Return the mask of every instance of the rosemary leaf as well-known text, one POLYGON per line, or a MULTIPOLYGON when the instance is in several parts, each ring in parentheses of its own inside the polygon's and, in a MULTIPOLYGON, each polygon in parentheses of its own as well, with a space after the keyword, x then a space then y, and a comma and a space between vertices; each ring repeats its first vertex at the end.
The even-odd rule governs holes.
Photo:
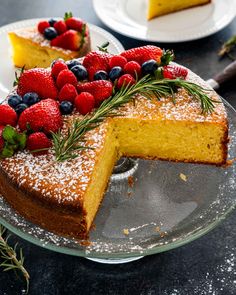
POLYGON ((229 54, 233 49, 236 45, 236 35, 234 36, 233 36, 224 43, 221 48, 218 54, 221 58, 222 57, 226 54, 229 54))

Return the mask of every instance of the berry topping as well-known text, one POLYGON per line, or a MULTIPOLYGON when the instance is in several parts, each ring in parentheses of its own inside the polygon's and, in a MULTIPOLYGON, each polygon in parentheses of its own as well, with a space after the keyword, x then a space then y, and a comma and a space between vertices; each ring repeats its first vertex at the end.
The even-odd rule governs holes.
POLYGON ((122 68, 124 68, 125 64, 127 63, 127 59, 125 57, 118 55, 119 56, 114 56, 110 58, 109 64, 110 68, 112 68, 118 66, 122 68))
POLYGON ((34 68, 36 69, 32 69, 24 71, 19 78, 18 81, 17 93, 22 96, 27 93, 30 92, 34 92, 38 94, 41 99, 51 98, 52 99, 56 99, 58 94, 57 87, 56 89, 55 83, 51 75, 51 73, 48 69, 34 68))
POLYGON ((68 69, 66 63, 62 60, 55 60, 57 61, 53 62, 52 67, 51 65, 52 70, 51 72, 53 77, 56 79, 59 73, 63 70, 68 69))
POLYGON ((49 40, 51 40, 57 37, 58 34, 55 28, 51 27, 47 28, 44 30, 44 37, 49 40))
POLYGON ((24 103, 20 103, 20 104, 16 106, 15 110, 18 115, 20 115, 24 110, 28 108, 28 105, 24 103))
POLYGON ((185 79, 188 74, 188 70, 185 68, 175 65, 167 65, 169 66, 165 66, 163 70, 163 77, 167 79, 173 79, 180 78, 185 79))
POLYGON ((69 30, 64 33, 60 35, 55 38, 50 42, 51 46, 55 46, 74 51, 76 51, 80 49, 80 46, 82 38, 81 34, 76 31, 72 30, 69 30))
POLYGON ((108 98, 112 95, 113 89, 113 85, 110 81, 100 80, 99 81, 95 81, 83 83, 79 83, 77 86, 77 90, 80 92, 88 92, 94 96, 95 102, 95 106, 99 106, 101 102, 108 98))
POLYGON ((14 109, 12 108, 8 105, 0 105, 0 125, 6 126, 7 125, 16 126, 17 122, 17 115, 14 109))
POLYGON ((91 80, 91 82, 94 78, 94 75, 97 71, 102 70, 108 72, 109 68, 109 59, 111 56, 107 53, 94 51, 89 53, 85 56, 85 57, 83 61, 83 65, 87 70, 89 74, 89 80, 91 80))
POLYGON ((62 115, 68 115, 72 113, 73 109, 73 104, 69 101, 62 101, 60 104, 60 110, 62 115))
POLYGON ((22 102, 22 97, 16 94, 11 95, 8 99, 8 103, 11 107, 15 109, 16 106, 22 102))
POLYGON ((136 82, 134 78, 129 74, 126 74, 122 76, 118 79, 117 84, 117 88, 120 89, 123 87, 134 85, 136 82))
POLYGON ((51 20, 50 18, 48 22, 52 28, 54 25, 57 21, 58 20, 56 20, 52 18, 51 20))
POLYGON ((109 77, 112 82, 113 82, 117 79, 122 75, 123 75, 123 71, 121 67, 117 66, 113 67, 109 73, 109 77))
POLYGON ((106 71, 100 70, 101 71, 97 71, 94 75, 94 80, 108 80, 108 75, 106 71))
POLYGON ((143 75, 152 74, 150 75, 154 74, 158 67, 158 65, 156 61, 151 59, 152 60, 149 60, 143 63, 142 66, 142 73, 143 75))
POLYGON ((33 92, 28 92, 30 93, 26 93, 23 97, 23 103, 29 106, 30 106, 40 101, 40 99, 37 93, 33 92))
POLYGON ((67 27, 66 23, 62 20, 57 21, 54 25, 54 27, 59 35, 62 34, 67 31, 67 27))
POLYGON ((44 34, 45 29, 50 27, 50 25, 48 21, 40 21, 38 24, 38 31, 42 34, 44 34))
POLYGON ((68 84, 68 83, 64 85, 61 89, 59 93, 59 98, 58 96, 59 101, 69 101, 73 103, 75 98, 77 95, 78 94, 76 88, 72 84, 68 84))
POLYGON ((60 90, 64 85, 68 83, 73 85, 76 86, 77 84, 77 80, 75 76, 70 70, 66 69, 62 71, 61 71, 58 76, 56 82, 57 85, 60 90))
POLYGON ((49 135, 50 131, 55 133, 61 128, 62 124, 62 119, 59 108, 58 104, 55 100, 49 99, 45 99, 34 105, 28 108, 24 111, 21 114, 18 122, 20 130, 24 131, 28 129, 32 130, 36 132, 38 131, 42 131, 49 135))
POLYGON ((82 32, 84 24, 85 24, 81 19, 73 17, 72 13, 66 13, 64 18, 65 20, 65 22, 68 28, 71 29, 75 30, 79 32, 82 32))
POLYGON ((5 143, 5 142, 2 136, 3 128, 4 130, 5 126, 0 126, 0 153, 4 147, 5 143))
POLYGON ((135 61, 139 63, 141 65, 145 62, 151 59, 153 59, 157 62, 160 63, 163 52, 163 50, 158 47, 152 45, 148 45, 146 46, 130 49, 121 53, 121 56, 125 57, 128 61, 135 61))
POLYGON ((91 112, 93 109, 95 105, 95 100, 93 95, 87 92, 82 92, 82 93, 78 95, 75 99, 75 106, 77 111, 83 115, 87 115, 86 114, 91 112))
POLYGON ((81 65, 81 62, 77 59, 73 59, 66 62, 67 67, 71 70, 74 66, 81 65))
POLYGON ((86 80, 88 77, 88 73, 86 69, 83 65, 76 65, 72 67, 71 70, 79 81, 86 80))
POLYGON ((47 153, 49 148, 53 145, 52 144, 51 142, 43 132, 35 132, 37 133, 30 134, 28 138, 27 139, 27 144, 26 142, 27 149, 33 153, 33 155, 42 155, 47 153))
POLYGON ((141 74, 141 67, 138 62, 133 61, 131 61, 127 63, 124 67, 124 72, 127 74, 129 74, 135 78, 140 76, 141 74))

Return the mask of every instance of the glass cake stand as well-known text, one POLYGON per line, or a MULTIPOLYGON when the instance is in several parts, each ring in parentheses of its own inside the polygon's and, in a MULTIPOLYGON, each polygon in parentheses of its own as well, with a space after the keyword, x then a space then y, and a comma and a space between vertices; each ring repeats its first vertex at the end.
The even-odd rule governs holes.
MULTIPOLYGON (((108 263, 122 263, 135 260, 143 256, 170 250, 190 242, 207 233, 228 216, 236 206, 236 165, 233 161, 231 166, 225 168, 206 165, 202 165, 143 160, 129 160, 127 166, 127 161, 120 162, 111 178, 107 192, 94 222, 95 226, 91 231, 89 243, 83 243, 74 239, 65 238, 52 233, 27 221, 17 213, 0 196, 0 222, 11 231, 30 242, 48 249, 67 254, 85 257, 96 261, 108 263)), ((229 159, 233 159, 236 155, 236 112, 228 103, 224 101, 228 113, 230 132, 229 159)))

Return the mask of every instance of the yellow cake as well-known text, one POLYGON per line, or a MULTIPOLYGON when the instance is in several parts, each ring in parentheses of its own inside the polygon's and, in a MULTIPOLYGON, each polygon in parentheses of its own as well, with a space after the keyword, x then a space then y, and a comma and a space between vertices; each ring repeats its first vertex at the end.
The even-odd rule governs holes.
POLYGON ((149 20, 156 17, 167 14, 171 13, 185 9, 192 7, 193 7, 206 4, 211 2, 211 0, 167 0, 169 1, 163 0, 148 0, 148 8, 147 19, 149 20))
MULTIPOLYGON (((154 99, 149 100, 141 96, 136 96, 135 100, 118 109, 121 116, 106 119, 100 126, 86 134, 84 144, 93 148, 79 151, 77 158, 61 162, 56 162, 54 154, 51 149, 47 155, 35 157, 26 150, 16 153, 13 157, 5 159, 0 162, 0 192, 13 208, 29 220, 49 230, 62 235, 80 238, 86 238, 102 200, 114 166, 117 160, 122 156, 185 162, 221 165, 225 164, 227 159, 228 125, 226 112, 222 103, 216 103, 213 113, 206 115, 202 115, 200 103, 188 95, 182 88, 176 95, 175 104, 173 104, 172 98, 154 99)), ((186 79, 206 87, 206 83, 190 71, 186 79)), ((216 100, 220 101, 219 97, 213 90, 211 96, 216 100)), ((66 124, 70 124, 78 115, 74 114, 66 124)))
POLYGON ((28 69, 36 67, 41 67, 45 68, 49 67, 52 61, 56 59, 61 58, 65 60, 70 60, 74 58, 78 58, 83 56, 87 54, 91 49, 90 35, 88 34, 82 47, 79 51, 66 50, 59 47, 51 46, 50 41, 45 39, 42 34, 38 33, 37 28, 31 28, 18 29, 9 33, 9 37, 12 47, 12 52, 13 62, 15 66, 21 68, 25 66, 25 69, 28 69))

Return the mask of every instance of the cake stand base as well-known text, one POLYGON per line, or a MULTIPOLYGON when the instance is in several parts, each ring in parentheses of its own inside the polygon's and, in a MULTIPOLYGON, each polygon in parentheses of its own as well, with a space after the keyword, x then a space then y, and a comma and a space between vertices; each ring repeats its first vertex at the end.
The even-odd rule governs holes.
POLYGON ((139 257, 123 258, 119 259, 121 258, 113 259, 105 259, 89 258, 85 258, 94 262, 105 264, 122 264, 132 262, 140 259, 144 257, 145 256, 137 256, 139 257))

